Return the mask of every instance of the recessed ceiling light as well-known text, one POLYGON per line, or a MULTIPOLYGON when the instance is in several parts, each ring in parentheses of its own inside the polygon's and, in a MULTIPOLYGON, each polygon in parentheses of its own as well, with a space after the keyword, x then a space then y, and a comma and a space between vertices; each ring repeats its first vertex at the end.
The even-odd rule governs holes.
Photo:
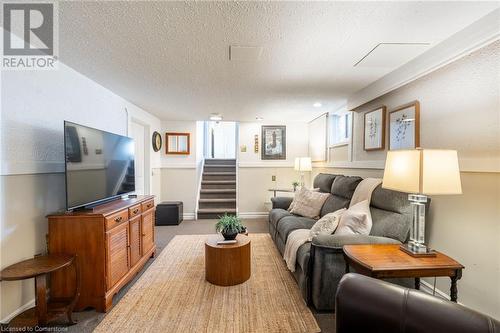
POLYGON ((223 118, 221 114, 216 114, 214 113, 210 115, 209 119, 213 121, 221 121, 223 118))
POLYGON ((263 119, 263 117, 257 116, 254 118, 258 121, 262 121, 263 119))
POLYGON ((318 102, 316 102, 312 105, 317 108, 322 107, 322 103, 318 102))

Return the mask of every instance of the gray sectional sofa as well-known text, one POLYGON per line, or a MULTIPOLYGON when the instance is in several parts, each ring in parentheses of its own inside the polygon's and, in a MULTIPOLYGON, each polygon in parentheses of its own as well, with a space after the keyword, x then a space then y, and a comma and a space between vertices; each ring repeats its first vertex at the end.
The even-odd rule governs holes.
MULTIPOLYGON (((407 241, 412 218, 412 213, 407 194, 384 189, 379 186, 373 192, 371 202, 371 212, 373 224, 370 235, 323 235, 316 237, 310 242, 303 245, 299 248, 297 255, 296 269, 293 274, 306 301, 320 311, 334 311, 335 295, 339 281, 345 272, 345 262, 343 258, 342 246, 348 244, 399 244, 407 241)), ((310 229, 317 220, 291 214, 287 209, 293 198, 277 197, 272 199, 273 207, 269 214, 269 232, 280 253, 283 254, 288 235, 293 231, 299 229, 310 229)), ((314 179, 313 186, 322 192, 331 194, 324 204, 321 210, 321 216, 348 206, 355 190, 362 177, 357 177, 328 174, 319 174, 314 179)))

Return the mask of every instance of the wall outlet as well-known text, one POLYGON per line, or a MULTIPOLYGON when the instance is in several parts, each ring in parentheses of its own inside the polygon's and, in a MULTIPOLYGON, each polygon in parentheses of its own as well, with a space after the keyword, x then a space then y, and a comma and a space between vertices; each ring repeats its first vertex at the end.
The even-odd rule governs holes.
POLYGON ((272 181, 276 181, 276 176, 274 175, 272 175, 272 181))

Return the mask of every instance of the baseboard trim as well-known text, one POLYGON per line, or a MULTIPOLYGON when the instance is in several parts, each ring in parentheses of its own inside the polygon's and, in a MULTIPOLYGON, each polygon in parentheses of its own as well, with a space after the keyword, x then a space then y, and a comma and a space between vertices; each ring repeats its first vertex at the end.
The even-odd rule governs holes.
POLYGON ((1 324, 7 324, 15 317, 26 310, 35 306, 35 299, 32 299, 27 303, 23 305, 8 315, 2 319, 0 321, 1 324))
POLYGON ((258 218, 267 217, 269 214, 269 212, 239 212, 238 215, 239 217, 244 218, 250 218, 248 219, 254 218, 258 218))
POLYGON ((196 214, 194 213, 183 213, 183 219, 186 220, 195 220, 196 214))

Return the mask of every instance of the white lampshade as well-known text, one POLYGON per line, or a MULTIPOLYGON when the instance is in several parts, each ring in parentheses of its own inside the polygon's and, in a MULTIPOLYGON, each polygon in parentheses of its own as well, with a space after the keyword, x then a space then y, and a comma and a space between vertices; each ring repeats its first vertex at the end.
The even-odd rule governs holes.
POLYGON ((453 150, 421 149, 415 149, 413 150, 405 150, 389 151, 387 155, 382 187, 385 188, 410 193, 416 193, 430 195, 437 195, 458 194, 462 193, 457 151, 453 150))
POLYGON ((301 172, 312 171, 311 157, 299 157, 297 158, 295 158, 295 165, 294 169, 301 172))

